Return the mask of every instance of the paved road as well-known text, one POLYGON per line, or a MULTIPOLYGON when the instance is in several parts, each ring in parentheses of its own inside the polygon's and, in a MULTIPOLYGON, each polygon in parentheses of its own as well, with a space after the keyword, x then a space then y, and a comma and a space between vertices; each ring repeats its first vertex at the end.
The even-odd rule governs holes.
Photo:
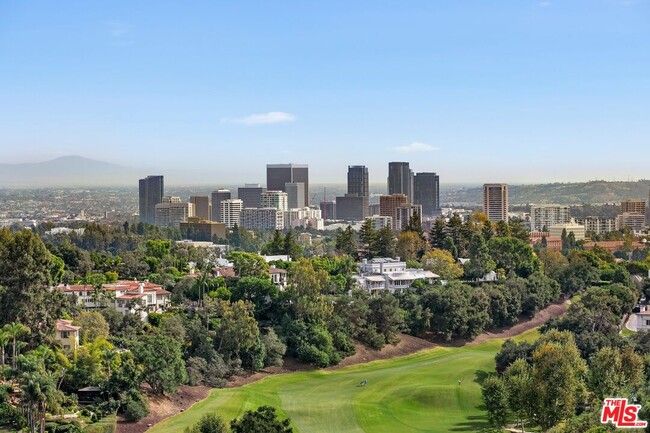
POLYGON ((637 332, 637 317, 635 313, 631 314, 630 315, 626 323, 626 328, 631 331, 637 332))

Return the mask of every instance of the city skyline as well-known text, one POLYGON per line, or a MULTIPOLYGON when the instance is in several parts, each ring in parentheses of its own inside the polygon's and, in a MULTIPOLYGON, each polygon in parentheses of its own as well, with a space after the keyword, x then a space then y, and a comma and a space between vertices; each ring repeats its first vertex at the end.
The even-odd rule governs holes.
POLYGON ((647 178, 643 158, 628 157, 625 164, 612 164, 608 155, 623 148, 630 156, 646 152, 650 127, 644 114, 650 111, 650 83, 647 79, 650 3, 646 1, 573 1, 508 1, 497 4, 454 2, 378 2, 310 4, 198 3, 192 6, 163 1, 155 11, 129 3, 108 4, 43 3, 37 8, 21 2, 4 2, 0 7, 0 91, 4 96, 0 108, 0 159, 7 163, 35 162, 65 155, 80 155, 158 173, 177 169, 191 173, 210 173, 224 157, 229 163, 219 165, 220 176, 232 183, 263 182, 260 170, 267 162, 294 161, 311 165, 310 181, 326 183, 344 179, 347 164, 367 165, 373 184, 379 182, 386 162, 411 159, 413 172, 436 171, 445 182, 480 183, 492 181, 494 171, 508 184, 603 179, 647 178))

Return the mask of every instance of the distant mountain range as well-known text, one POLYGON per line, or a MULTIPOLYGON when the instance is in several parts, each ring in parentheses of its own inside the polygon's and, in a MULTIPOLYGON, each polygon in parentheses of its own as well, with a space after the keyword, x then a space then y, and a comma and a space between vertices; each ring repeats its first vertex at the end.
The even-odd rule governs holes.
MULTIPOLYGON (((126 186, 137 188, 137 180, 151 173, 147 170, 132 168, 77 156, 65 156, 48 161, 37 163, 9 164, 0 164, 0 187, 19 188, 50 187, 79 187, 126 186)), ((650 180, 642 180, 634 182, 620 182, 596 181, 573 183, 560 183, 525 185, 509 185, 509 200, 511 205, 538 204, 552 203, 568 205, 614 203, 629 198, 641 198, 647 200, 650 187, 650 180)), ((441 205, 446 206, 480 206, 482 202, 482 186, 442 184, 441 189, 441 205)), ((173 183, 183 182, 188 190, 199 192, 207 187, 192 187, 191 173, 185 173, 178 169, 173 171, 165 171, 173 183)), ((311 190, 316 196, 316 200, 322 199, 322 188, 327 185, 328 199, 345 192, 345 184, 336 184, 320 185, 313 183, 311 190)), ((371 194, 384 194, 385 188, 383 184, 372 184, 371 194)))
POLYGON ((142 171, 118 165, 77 156, 65 156, 48 161, 37 163, 7 164, 0 164, 0 187, 26 188, 35 187, 102 186, 112 186, 137 185, 138 178, 142 176, 142 171))

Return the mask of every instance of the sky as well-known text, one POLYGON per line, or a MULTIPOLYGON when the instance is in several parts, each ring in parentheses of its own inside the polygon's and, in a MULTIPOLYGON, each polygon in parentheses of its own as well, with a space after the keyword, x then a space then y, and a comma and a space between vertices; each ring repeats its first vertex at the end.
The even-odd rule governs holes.
POLYGON ((264 182, 266 163, 309 163, 311 182, 344 182, 348 165, 363 164, 369 168, 371 182, 385 182, 388 161, 410 161, 414 171, 437 171, 443 183, 582 181, 595 179, 634 180, 650 177, 650 0, 540 0, 279 1, 113 1, 109 2, 0 0, 0 163, 36 162, 66 155, 79 155, 159 173, 174 169, 190 172, 209 183, 264 182))

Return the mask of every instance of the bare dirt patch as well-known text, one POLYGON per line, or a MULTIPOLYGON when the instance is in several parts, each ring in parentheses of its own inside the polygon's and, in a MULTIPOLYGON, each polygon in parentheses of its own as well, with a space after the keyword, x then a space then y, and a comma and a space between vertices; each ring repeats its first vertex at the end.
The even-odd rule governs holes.
POLYGON ((150 415, 137 422, 128 423, 122 418, 118 416, 117 433, 143 433, 150 427, 158 423, 187 409, 192 405, 206 398, 211 389, 203 386, 181 386, 176 394, 161 396, 152 395, 147 391, 147 396, 149 400, 150 415))

